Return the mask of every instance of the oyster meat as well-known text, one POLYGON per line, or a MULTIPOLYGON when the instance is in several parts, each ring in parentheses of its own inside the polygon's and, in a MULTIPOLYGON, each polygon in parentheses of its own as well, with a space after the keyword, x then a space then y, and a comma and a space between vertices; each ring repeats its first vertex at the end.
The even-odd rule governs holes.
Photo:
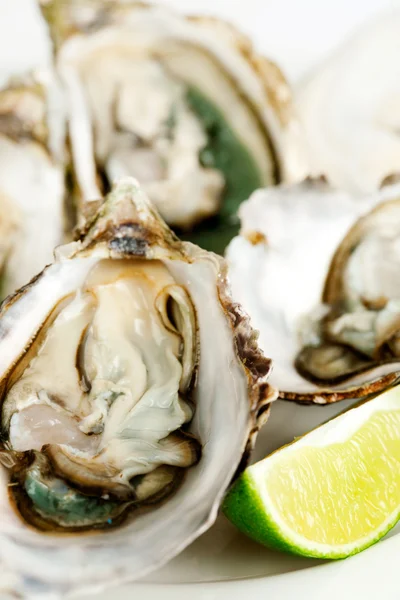
POLYGON ((260 347, 275 360, 271 383, 277 387, 282 398, 324 404, 347 398, 362 398, 381 390, 398 379, 400 371, 399 333, 400 293, 397 275, 400 264, 400 186, 392 185, 362 199, 341 191, 334 191, 324 180, 306 180, 302 184, 258 191, 240 208, 241 234, 231 242, 227 252, 233 293, 249 313, 255 326, 260 330, 260 347))
POLYGON ((400 189, 396 190, 393 199, 381 202, 376 207, 357 221, 346 235, 333 256, 322 294, 322 301, 328 310, 318 324, 318 339, 301 350, 296 360, 298 369, 310 379, 332 382, 346 380, 355 374, 385 363, 400 363, 400 285, 398 276, 400 265, 400 189), (326 357, 340 354, 340 366, 338 372, 336 361, 326 357))
POLYGON ((333 186, 356 193, 371 193, 379 188, 386 179, 400 171, 400 139, 398 134, 400 119, 400 74, 399 70, 400 52, 398 41, 400 33, 400 15, 399 10, 376 16, 342 44, 318 69, 307 78, 299 90, 297 106, 304 130, 305 148, 308 153, 310 173, 315 176, 325 175, 333 186))
POLYGON ((6 88, 0 91, 0 244, 1 296, 4 297, 25 283, 51 261, 54 247, 61 242, 64 228, 64 177, 61 148, 62 132, 62 110, 53 110, 52 100, 55 96, 52 86, 43 81, 27 78, 23 80, 13 82, 6 88), (50 120, 54 125, 50 126, 50 120))
POLYGON ((80 234, 79 240, 58 248, 55 262, 3 304, 0 314, 0 362, 2 401, 1 407, 0 570, 16 581, 14 590, 22 595, 49 592, 65 594, 137 578, 169 560, 212 524, 223 496, 235 472, 244 465, 255 435, 276 395, 267 383, 271 363, 259 350, 247 317, 231 300, 225 278, 224 260, 191 244, 180 242, 162 221, 134 180, 128 178, 120 181, 80 234))
POLYGON ((100 197, 117 177, 128 175, 135 176, 169 225, 200 245, 221 252, 238 229, 236 213, 239 204, 256 188, 301 178, 305 174, 300 151, 299 130, 293 114, 290 90, 278 68, 274 64, 255 54, 248 39, 224 22, 206 17, 190 18, 144 3, 70 2, 44 2, 44 10, 55 39, 58 70, 64 82, 70 108, 69 129, 78 194, 83 202, 100 197))

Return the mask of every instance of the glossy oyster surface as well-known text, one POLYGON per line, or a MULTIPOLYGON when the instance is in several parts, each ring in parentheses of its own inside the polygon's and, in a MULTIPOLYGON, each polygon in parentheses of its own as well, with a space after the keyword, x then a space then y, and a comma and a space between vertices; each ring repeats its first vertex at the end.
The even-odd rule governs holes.
POLYGON ((374 17, 373 21, 366 23, 348 39, 307 78, 299 89, 297 106, 304 130, 304 137, 308 153, 310 172, 313 176, 325 175, 333 186, 355 193, 371 193, 379 188, 384 180, 399 172, 400 156, 400 140, 398 134, 400 115, 399 103, 400 85, 399 69, 400 53, 398 42, 400 31, 400 15, 397 10, 374 17))
POLYGON ((62 124, 61 110, 59 115, 53 115, 51 128, 49 113, 52 108, 53 91, 51 85, 44 81, 36 81, 30 77, 23 80, 13 82, 6 88, 0 90, 0 239, 1 296, 5 297, 22 285, 51 261, 54 247, 61 242, 64 228, 64 176, 60 147, 62 124))
POLYGON ((382 389, 397 380, 400 370, 397 351, 400 298, 397 282, 399 255, 398 234, 400 226, 400 187, 396 185, 385 188, 379 193, 361 198, 332 189, 322 180, 307 180, 299 185, 258 191, 240 208, 241 234, 231 242, 227 254, 232 291, 251 316, 253 324, 260 330, 260 347, 275 360, 271 383, 277 387, 282 398, 324 404, 343 399, 365 397, 382 389))
POLYGON ((398 190, 395 198, 381 203, 369 213, 359 219, 349 231, 334 254, 325 283, 322 300, 327 309, 327 313, 318 324, 319 343, 315 340, 300 352, 296 361, 299 369, 310 379, 333 382, 347 379, 358 372, 362 372, 380 364, 398 363, 400 356, 399 348, 400 326, 400 289, 398 278, 400 263, 400 194, 398 190), (325 363, 326 355, 341 352, 341 363, 338 370, 334 360, 325 363))
POLYGON ((117 184, 93 219, 87 224, 78 241, 59 248, 55 262, 3 304, 0 316, 1 423, 2 427, 0 518, 1 567, 8 578, 14 577, 16 592, 27 595, 49 592, 65 595, 78 590, 90 590, 137 578, 171 559, 212 524, 223 496, 235 472, 244 464, 260 423, 268 416, 270 402, 277 396, 267 382, 271 364, 257 348, 256 335, 240 307, 232 302, 225 278, 224 260, 191 244, 180 242, 162 221, 134 180, 126 179, 117 184))
POLYGON ((271 185, 283 180, 295 180, 304 176, 298 127, 294 117, 289 87, 276 66, 255 53, 249 40, 225 22, 205 17, 188 18, 161 8, 139 3, 71 2, 46 4, 45 12, 58 45, 57 64, 65 85, 70 105, 69 127, 78 194, 83 202, 99 197, 117 177, 128 175, 135 176, 167 222, 190 239, 209 249, 221 252, 238 229, 236 212, 239 205, 254 189, 271 185))

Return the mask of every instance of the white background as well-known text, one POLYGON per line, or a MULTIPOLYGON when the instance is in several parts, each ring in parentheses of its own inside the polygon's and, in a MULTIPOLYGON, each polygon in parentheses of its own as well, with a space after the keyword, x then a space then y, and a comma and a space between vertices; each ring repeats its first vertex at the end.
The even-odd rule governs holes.
MULTIPOLYGON (((297 83, 356 27, 379 12, 400 9, 400 0, 159 0, 158 4, 175 7, 186 12, 201 12, 223 17, 235 23, 255 40, 257 46, 269 57, 277 61, 292 83, 297 83)), ((36 65, 44 60, 46 45, 41 35, 41 29, 37 24, 33 27, 34 0, 0 0, 0 79, 9 70, 11 57, 14 66, 19 69, 36 65)))

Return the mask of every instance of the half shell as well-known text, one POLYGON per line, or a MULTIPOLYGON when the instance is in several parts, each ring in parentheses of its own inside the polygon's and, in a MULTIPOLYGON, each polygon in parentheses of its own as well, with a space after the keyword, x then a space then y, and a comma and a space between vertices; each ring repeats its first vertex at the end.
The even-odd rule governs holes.
POLYGON ((99 588, 137 578, 171 559, 212 524, 223 496, 236 471, 244 465, 259 425, 265 419, 276 393, 267 383, 271 364, 259 350, 247 317, 232 301, 225 280, 225 261, 192 245, 179 242, 156 213, 133 179, 121 180, 76 241, 59 249, 56 261, 5 303, 0 313, 0 365, 2 397, 2 435, 0 505, 0 570, 15 581, 15 592, 26 596, 48 592, 63 594, 99 588), (182 477, 170 496, 165 471, 178 464, 182 477), (97 534, 85 535, 84 530, 97 529, 97 534))
POLYGON ((299 89, 298 108, 304 131, 304 137, 309 155, 310 173, 315 176, 325 175, 331 184, 354 193, 371 193, 379 188, 385 179, 399 172, 400 158, 400 141, 398 133, 400 120, 400 74, 399 70, 400 52, 398 41, 400 33, 400 11, 395 10, 376 16, 370 22, 365 24, 312 73, 299 89))
POLYGON ((99 197, 116 177, 134 174, 169 225, 181 232, 196 231, 187 238, 210 249, 221 251, 238 229, 236 214, 239 204, 255 189, 280 182, 297 180, 305 175, 301 153, 298 126, 294 118, 290 89, 276 65, 257 55, 248 40, 227 23, 206 17, 185 17, 158 7, 140 3, 78 2, 46 3, 46 13, 58 46, 57 65, 65 85, 70 105, 69 127, 76 179, 82 202, 99 197))
POLYGON ((258 191, 240 208, 241 234, 231 242, 227 252, 233 292, 251 316, 253 324, 260 330, 260 346, 275 361, 271 383, 277 387, 281 398, 323 404, 349 398, 361 398, 377 392, 397 380, 400 369, 396 347, 400 294, 397 290, 398 247, 400 187, 390 185, 377 194, 360 199, 344 192, 334 191, 323 180, 307 180, 299 185, 258 191))
POLYGON ((54 247, 61 242, 64 228, 64 176, 61 151, 62 116, 52 106, 54 88, 45 82, 26 79, 18 82, 14 82, 7 88, 0 91, 0 265, 2 271, 1 296, 4 297, 25 283, 51 261, 54 247), (51 114, 52 126, 48 123, 51 114))

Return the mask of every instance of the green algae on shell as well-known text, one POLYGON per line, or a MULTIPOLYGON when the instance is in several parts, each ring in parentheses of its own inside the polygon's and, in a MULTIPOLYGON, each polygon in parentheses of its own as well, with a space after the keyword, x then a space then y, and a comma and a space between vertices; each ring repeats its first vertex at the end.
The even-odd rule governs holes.
POLYGON ((198 224, 195 230, 183 237, 203 247, 221 254, 230 240, 239 231, 239 221, 237 214, 240 204, 249 197, 254 190, 266 185, 272 185, 279 180, 279 173, 271 173, 270 181, 265 181, 259 169, 250 152, 225 121, 222 113, 197 89, 189 88, 187 94, 189 104, 200 120, 207 135, 207 144, 201 151, 199 157, 201 165, 208 168, 216 168, 224 175, 225 187, 219 213, 213 217, 211 223, 207 220, 198 224))

